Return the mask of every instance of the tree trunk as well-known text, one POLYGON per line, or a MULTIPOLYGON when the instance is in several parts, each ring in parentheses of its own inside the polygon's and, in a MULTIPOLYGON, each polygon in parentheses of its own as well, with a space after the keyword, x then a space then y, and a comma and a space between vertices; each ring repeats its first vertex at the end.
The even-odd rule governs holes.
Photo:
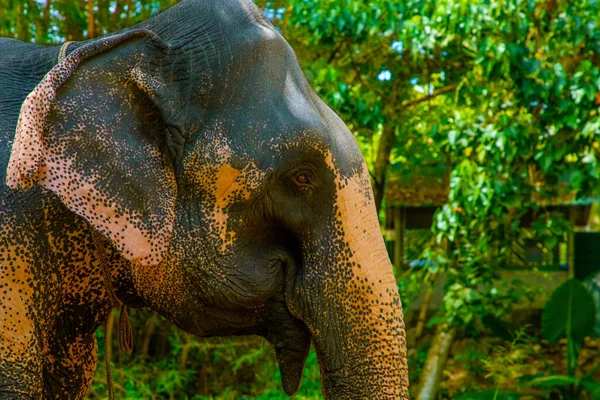
MULTIPOLYGON (((124 2, 120 1, 118 1, 116 5, 114 13, 112 15, 112 25, 109 29, 114 32, 115 27, 120 27, 119 23, 120 19, 120 16, 124 8, 125 4, 124 2)), ((109 24, 107 22, 107 28, 109 24)))
POLYGON ((87 6, 88 14, 88 23, 87 21, 88 38, 90 39, 95 37, 95 18, 94 13, 93 0, 88 0, 88 8, 87 6))
POLYGON ((156 313, 153 313, 153 314, 150 318, 146 326, 146 334, 141 347, 140 353, 145 356, 149 355, 148 354, 149 349, 151 340, 156 328, 156 317, 157 319, 156 313))
POLYGON ((425 294, 424 299, 419 315, 416 326, 414 338, 415 342, 420 338, 423 332, 426 321, 429 308, 433 296, 434 288, 435 283, 438 275, 436 274, 431 277, 431 282, 428 286, 425 294))
POLYGON ((131 0, 127 0, 126 20, 127 27, 128 26, 130 26, 131 22, 132 3, 132 1, 131 0))
POLYGON ((50 18, 51 4, 51 0, 47 0, 42 15, 40 26, 40 30, 38 33, 38 43, 47 43, 48 41, 47 35, 50 28, 50 18))
POLYGON ((421 307, 417 323, 413 340, 416 342, 422 335, 427 317, 429 306, 431 302, 433 291, 433 287, 428 287, 426 291, 423 303, 421 307))
POLYGON ((16 27, 17 38, 22 41, 29 42, 30 40, 30 32, 28 26, 28 16, 25 12, 26 6, 23 2, 18 2, 17 10, 16 27))
MULTIPOLYGON (((196 386, 197 394, 201 396, 207 397, 209 393, 209 385, 208 387, 209 379, 209 373, 208 368, 203 364, 198 371, 198 378, 196 386)), ((207 359, 210 359, 211 350, 210 352, 209 350, 207 359)))
POLYGON ((423 370, 422 377, 417 396, 417 400, 435 400, 443 374, 450 348, 453 342, 456 332, 456 328, 447 329, 449 327, 441 325, 437 329, 436 333, 428 353, 423 370))
POLYGON ((190 337, 186 334, 183 335, 184 341, 184 345, 183 343, 182 352, 179 361, 179 366, 181 370, 184 370, 186 366, 188 361, 189 353, 192 343, 191 344, 190 337))
POLYGON ((96 17, 95 26, 95 33, 98 35, 102 35, 105 28, 111 28, 109 13, 110 1, 106 0, 98 0, 97 4, 98 10, 96 17))
POLYGON ((374 168, 373 181, 373 191, 377 213, 380 210, 384 194, 390 155, 395 143, 395 125, 389 123, 384 126, 378 149, 374 168))

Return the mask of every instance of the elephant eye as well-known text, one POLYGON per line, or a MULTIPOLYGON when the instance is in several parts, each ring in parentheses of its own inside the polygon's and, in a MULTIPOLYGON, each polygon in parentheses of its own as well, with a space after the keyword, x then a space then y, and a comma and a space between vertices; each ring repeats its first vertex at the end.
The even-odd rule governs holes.
POLYGON ((303 174, 297 176, 297 181, 302 184, 306 184, 309 183, 309 180, 307 176, 303 174))
POLYGON ((311 176, 309 171, 301 171, 297 173, 296 173, 294 178, 296 183, 302 188, 305 189, 312 189, 313 187, 312 183, 311 182, 311 176))

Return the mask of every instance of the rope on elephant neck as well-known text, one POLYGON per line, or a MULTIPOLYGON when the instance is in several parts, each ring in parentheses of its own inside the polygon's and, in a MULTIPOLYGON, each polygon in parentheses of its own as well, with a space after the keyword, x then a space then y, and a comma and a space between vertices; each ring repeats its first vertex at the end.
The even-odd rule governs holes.
POLYGON ((97 257, 100 264, 101 269, 105 283, 106 288, 110 303, 113 307, 120 304, 120 301, 116 295, 112 284, 112 280, 108 268, 108 261, 106 257, 102 243, 102 239, 99 233, 93 228, 91 228, 92 232, 93 242, 97 257))
POLYGON ((122 302, 119 321, 119 347, 120 351, 130 354, 132 353, 132 330, 127 308, 125 304, 122 302))
MULTIPOLYGON (((93 243, 103 276, 111 309, 120 305, 121 309, 119 321, 119 350, 131 355, 132 349, 132 330, 129 318, 126 304, 120 301, 115 293, 110 274, 108 262, 102 243, 102 236, 92 226, 91 228, 93 243)), ((114 400, 114 382, 112 376, 110 363, 111 361, 111 345, 112 329, 109 330, 108 321, 111 317, 110 313, 105 323, 105 359, 108 391, 110 400, 114 400)))
POLYGON ((65 59, 67 55, 68 47, 73 43, 75 42, 71 41, 66 41, 61 47, 59 51, 57 62, 57 64, 61 62, 65 59))
POLYGON ((105 339, 104 346, 104 358, 106 370, 107 386, 108 396, 109 400, 114 400, 115 398, 114 381, 112 376, 111 365, 111 354, 112 322, 112 315, 109 314, 107 319, 104 324, 105 339))

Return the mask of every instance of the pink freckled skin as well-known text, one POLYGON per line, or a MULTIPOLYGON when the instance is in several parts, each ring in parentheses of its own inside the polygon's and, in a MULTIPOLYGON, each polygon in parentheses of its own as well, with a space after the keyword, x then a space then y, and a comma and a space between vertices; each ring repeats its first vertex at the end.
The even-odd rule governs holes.
POLYGON ((97 326, 108 313, 106 294, 101 283, 103 278, 98 267, 98 262, 90 252, 91 241, 85 230, 87 224, 82 221, 73 221, 72 214, 64 209, 60 211, 59 202, 46 195, 41 199, 47 207, 47 212, 42 214, 35 213, 31 201, 14 204, 2 202, 0 213, 0 370, 6 372, 2 387, 35 399, 43 396, 43 374, 58 374, 61 387, 56 394, 57 398, 81 399, 91 382, 97 359, 97 353, 94 335, 87 334, 76 343, 64 345, 55 341, 54 332, 66 332, 60 321, 69 319, 68 326, 80 329, 77 315, 83 307, 89 310, 91 316, 95 314, 97 326), (33 226, 43 226, 49 231, 48 240, 36 235, 33 226), (19 211, 17 218, 6 218, 13 207, 19 211), (52 249, 52 253, 36 253, 35 249, 42 247, 52 249), (63 315, 58 319, 50 318, 57 315, 63 315), (54 254, 50 260, 48 254, 54 254))
MULTIPOLYGON (((131 224, 131 215, 118 215, 116 208, 104 206, 104 204, 115 203, 97 191, 90 177, 80 174, 70 166, 69 160, 64 160, 60 163, 44 162, 38 173, 37 179, 40 185, 60 196, 66 206, 75 212, 88 216, 90 222, 118 244, 118 248, 131 260, 145 263, 152 251, 152 245, 148 239, 149 236, 131 224), (53 178, 51 170, 71 171, 67 178, 53 178), (94 199, 95 203, 91 204, 86 200, 90 198, 94 199)), ((166 250, 166 245, 157 251, 163 254, 166 250)), ((57 161, 62 158, 56 157, 57 161)))

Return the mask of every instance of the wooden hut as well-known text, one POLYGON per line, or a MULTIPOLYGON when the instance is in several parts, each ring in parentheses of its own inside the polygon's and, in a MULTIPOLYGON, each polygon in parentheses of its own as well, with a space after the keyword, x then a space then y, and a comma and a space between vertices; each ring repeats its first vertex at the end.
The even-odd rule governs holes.
MULTIPOLYGON (((449 189, 449 171, 445 164, 435 164, 408 168, 398 165, 392 167, 386 189, 386 243, 392 260, 397 268, 420 267, 426 262, 421 256, 424 249, 428 246, 435 245, 431 232, 431 228, 435 212, 447 202, 449 189)), ((600 267, 600 234, 597 226, 590 222, 591 207, 600 208, 600 197, 577 198, 567 195, 559 199, 544 202, 544 212, 560 212, 575 225, 575 232, 550 249, 534 238, 534 232, 529 228, 538 216, 531 210, 521 219, 522 237, 514 243, 507 259, 506 268, 519 269, 535 267, 550 270, 565 270, 574 265, 576 275, 584 275, 589 270, 600 267)))

